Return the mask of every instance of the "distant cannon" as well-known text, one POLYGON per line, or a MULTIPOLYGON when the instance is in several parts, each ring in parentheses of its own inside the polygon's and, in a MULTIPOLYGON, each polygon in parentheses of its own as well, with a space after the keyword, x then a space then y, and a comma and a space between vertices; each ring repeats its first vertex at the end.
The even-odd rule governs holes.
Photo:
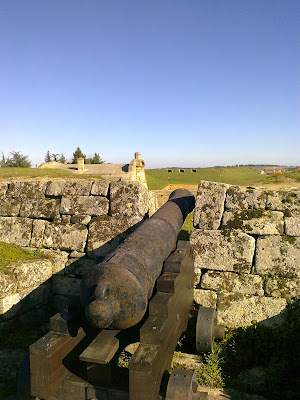
POLYGON ((100 328, 123 329, 129 328, 141 320, 147 308, 148 300, 152 294, 155 282, 161 272, 164 261, 175 248, 178 234, 187 215, 194 209, 195 199, 192 193, 185 189, 177 189, 171 193, 168 201, 150 218, 142 223, 125 241, 108 260, 92 268, 82 279, 80 293, 86 316, 91 325, 100 328))

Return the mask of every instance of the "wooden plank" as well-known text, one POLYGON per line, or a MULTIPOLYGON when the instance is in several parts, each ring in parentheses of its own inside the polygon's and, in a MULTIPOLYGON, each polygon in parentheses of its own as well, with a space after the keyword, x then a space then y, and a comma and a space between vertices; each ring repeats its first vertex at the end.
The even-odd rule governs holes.
POLYGON ((92 363, 101 364, 108 364, 111 360, 117 351, 119 347, 119 340, 115 337, 121 330, 102 330, 87 348, 83 352, 80 356, 80 360, 92 363))
POLYGON ((180 279, 181 279, 180 274, 168 272, 165 272, 158 278, 157 283, 157 290, 158 292, 167 293, 174 293, 176 285, 177 285, 180 279))
POLYGON ((159 356, 161 348, 161 346, 159 345, 148 344, 140 343, 139 347, 137 349, 132 356, 129 362, 130 367, 130 370, 137 370, 147 372, 151 371, 153 367, 153 365, 159 356))
POLYGON ((186 251, 187 247, 190 245, 188 241, 178 240, 177 244, 176 251, 186 251))
POLYGON ((154 296, 149 303, 149 315, 158 316, 167 318, 169 313, 169 309, 174 298, 174 295, 170 293, 163 293, 159 292, 154 295, 154 296))
MULTIPOLYGON (((181 333, 186 329, 187 325, 189 311, 193 302, 193 260, 190 252, 187 252, 181 262, 180 273, 180 278, 177 285, 174 285, 175 290, 172 298, 167 298, 168 318, 158 317, 151 315, 140 330, 141 342, 148 341, 148 343, 141 343, 138 349, 132 357, 129 363, 129 376, 130 400, 157 400, 164 371, 169 370, 174 351, 181 333)), ((163 295, 155 304, 154 309, 163 299, 163 295)))
POLYGON ((176 252, 172 254, 165 260, 163 268, 164 273, 165 272, 169 272, 180 273, 180 270, 181 262, 184 256, 184 253, 182 252, 176 252))
POLYGON ((65 311, 61 313, 59 313, 50 318, 50 331, 60 333, 66 334, 70 333, 68 327, 68 322, 69 324, 73 317, 69 312, 65 311))
POLYGON ((159 308, 159 304, 157 306, 155 297, 157 296, 158 300, 162 302, 164 299, 169 302, 165 306, 160 308, 165 311, 167 308, 167 314, 161 315, 162 314, 155 315, 151 314, 142 327, 140 331, 140 340, 144 343, 148 343, 159 344, 166 340, 169 340, 170 332, 174 331, 182 318, 184 313, 187 322, 189 312, 193 304, 193 265, 192 261, 189 257, 181 262, 185 264, 182 272, 177 280, 177 284, 172 298, 164 297, 159 291, 150 302, 149 307, 151 310, 151 303, 154 302, 154 310, 159 308))
POLYGON ((29 347, 30 355, 31 387, 31 395, 35 397, 42 398, 46 400, 57 390, 63 378, 68 371, 63 365, 62 361, 70 352, 85 336, 84 330, 81 327, 78 332, 77 336, 73 337, 69 335, 60 334, 55 332, 50 332, 29 347))

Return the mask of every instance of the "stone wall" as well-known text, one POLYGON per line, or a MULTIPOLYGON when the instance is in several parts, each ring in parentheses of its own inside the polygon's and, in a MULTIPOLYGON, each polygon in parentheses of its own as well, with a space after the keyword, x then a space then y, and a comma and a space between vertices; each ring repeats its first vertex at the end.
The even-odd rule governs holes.
MULTIPOLYGON (((59 309, 63 308, 73 294, 77 294, 82 275, 92 266, 101 260, 104 254, 116 247, 141 220, 154 212, 156 207, 156 197, 139 182, 112 182, 100 180, 32 180, 0 183, 0 241, 15 244, 30 249, 39 249, 39 258, 32 261, 18 262, 0 270, 0 323, 16 316, 22 317, 51 298, 59 309)), ((223 184, 202 181, 199 185, 194 216, 194 229, 190 240, 194 251, 195 261, 195 303, 217 307, 217 321, 231 327, 246 326, 257 320, 272 324, 279 323, 284 316, 287 302, 300 295, 300 191, 278 192, 230 186, 223 184)))
POLYGON ((104 254, 116 247, 139 222, 156 210, 155 196, 143 184, 136 182, 112 182, 100 180, 91 181, 87 180, 31 180, 29 181, 14 181, 0 184, 0 241, 17 245, 30 249, 38 249, 39 258, 32 261, 18 262, 0 269, 0 322, 22 314, 43 303, 53 295, 58 308, 62 307, 67 303, 69 295, 77 294, 82 275, 92 266, 99 261, 104 254))
POLYGON ((217 306, 217 316, 218 322, 230 327, 247 326, 256 321, 271 325, 279 323, 284 319, 287 302, 300 295, 300 190, 295 190, 275 192, 203 181, 199 184, 194 215, 194 229, 191 233, 190 241, 195 255, 195 302, 205 306, 217 306))

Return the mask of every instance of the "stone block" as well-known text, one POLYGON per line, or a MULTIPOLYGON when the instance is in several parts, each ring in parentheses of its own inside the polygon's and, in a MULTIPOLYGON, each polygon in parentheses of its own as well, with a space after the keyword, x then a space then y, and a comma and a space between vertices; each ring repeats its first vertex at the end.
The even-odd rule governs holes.
POLYGON ((201 288, 214 290, 218 292, 222 291, 234 293, 248 294, 255 295, 259 295, 263 296, 264 292, 262 284, 262 280, 261 276, 248 274, 244 275, 240 275, 233 272, 208 271, 202 275, 201 284, 201 288))
POLYGON ((78 223, 84 225, 88 225, 91 220, 91 216, 89 215, 73 215, 71 218, 70 222, 73 223, 77 224, 78 223))
POLYGON ((79 224, 72 224, 68 225, 60 223, 51 223, 46 226, 44 234, 44 242, 43 240, 44 247, 70 251, 74 250, 83 252, 85 248, 86 241, 88 232, 87 228, 83 225, 79 224))
POLYGON ((42 199, 36 198, 38 199, 33 199, 22 203, 20 211, 20 217, 41 218, 53 219, 59 214, 60 200, 58 199, 42 199))
POLYGON ((66 224, 71 223, 71 215, 62 215, 61 220, 62 223, 66 224))
POLYGON ((248 273, 251 271, 252 263, 255 247, 255 239, 248 235, 240 231, 225 232, 217 230, 207 230, 203 231, 197 230, 192 230, 190 237, 190 242, 194 253, 195 259, 194 266, 203 269, 208 269, 224 271, 244 272, 248 273))
POLYGON ((211 290, 195 289, 194 290, 194 300, 197 305, 200 306, 200 305, 206 307, 216 307, 217 301, 217 293, 211 290))
POLYGON ((197 267, 195 267, 194 270, 194 287, 195 287, 200 283, 201 273, 201 269, 197 267))
POLYGON ((18 285, 18 289, 24 289, 32 287, 36 287, 51 278, 52 274, 52 264, 50 260, 32 260, 30 261, 20 261, 9 265, 10 269, 15 276, 17 280, 18 285))
POLYGON ((71 258, 78 258, 85 257, 85 253, 84 252, 72 251, 69 256, 71 258))
POLYGON ((7 243, 15 244, 21 246, 29 246, 31 238, 32 224, 32 220, 26 218, 12 217, 0 217, 0 241, 7 243))
POLYGON ((46 258, 50 260, 52 268, 52 272, 53 274, 57 273, 65 268, 66 262, 67 264, 69 254, 67 252, 59 250, 43 249, 39 249, 39 253, 41 256, 46 258))
POLYGON ((75 258, 69 259, 66 265, 65 272, 66 275, 70 274, 73 275, 81 277, 92 267, 96 265, 98 263, 93 259, 88 258, 84 257, 80 257, 82 258, 75 258))
POLYGON ((21 203, 20 200, 12 198, 13 197, 3 197, 1 198, 0 199, 0 216, 18 216, 21 207, 21 203))
POLYGON ((291 236, 300 236, 300 216, 298 217, 286 217, 285 220, 285 231, 286 235, 291 236))
MULTIPOLYGON (((49 306, 48 302, 45 302, 40 305, 39 305, 28 311, 18 316, 18 321, 25 327, 29 325, 34 324, 38 321, 45 321, 45 317, 49 312, 49 306)), ((39 326, 35 332, 38 336, 40 331, 40 335, 41 336, 49 332, 50 328, 48 321, 47 323, 43 323, 43 325, 39 326)))
POLYGON ((2 182, 0 182, 0 197, 4 197, 5 196, 8 189, 8 183, 2 182))
MULTIPOLYGON (((0 298, 0 315, 2 315, 6 313, 14 306, 18 304, 20 300, 20 296, 19 293, 15 293, 6 296, 2 298, 0 298)), ((17 312, 17 307, 15 307, 15 313, 11 313, 12 315, 12 317, 16 315, 18 311, 17 312)))
POLYGON ((2 298, 6 296, 14 294, 17 290, 17 282, 16 278, 12 272, 6 269, 5 268, 5 272, 2 270, 0 270, 0 298, 2 298))
POLYGON ((46 191, 46 195, 49 196, 89 196, 90 194, 92 183, 91 181, 83 180, 75 180, 57 180, 49 182, 46 191))
POLYGON ((117 246, 119 243, 123 233, 127 231, 129 227, 129 222, 126 216, 113 217, 107 216, 102 217, 96 217, 92 219, 89 228, 88 240, 87 245, 87 249, 88 253, 95 256, 99 256, 117 246))
POLYGON ((26 311, 42 303, 47 300, 51 293, 51 282, 47 282, 37 287, 23 290, 17 293, 6 297, 0 300, 0 314, 2 314, 2 318, 6 320, 10 319, 14 317, 18 314, 26 311))
POLYGON ((159 207, 158 203, 158 199, 155 192, 150 190, 148 191, 149 199, 149 217, 150 217, 157 211, 159 207))
POLYGON ((93 216, 97 216, 106 215, 109 209, 109 201, 107 198, 99 196, 74 196, 72 197, 62 197, 61 203, 61 207, 60 209, 62 214, 80 215, 84 214, 93 216))
POLYGON ((7 196, 24 201, 33 200, 39 198, 44 198, 45 196, 47 181, 39 181, 30 180, 26 181, 12 181, 9 185, 7 192, 7 196))
POLYGON ((228 211, 224 212, 223 216, 222 225, 222 229, 232 230, 233 229, 239 229, 252 235, 270 235, 283 234, 284 230, 284 226, 283 213, 278 211, 247 210, 242 210, 240 211, 228 211))
POLYGON ((294 298, 300 296, 300 279, 276 278, 266 278, 265 287, 265 289, 266 295, 270 296, 275 297, 294 298))
POLYGON ((275 275, 290 278, 296 277, 300 278, 300 237, 281 236, 278 235, 274 236, 258 237, 257 243, 257 247, 255 261, 255 272, 262 275, 275 275))
POLYGON ((109 187, 110 182, 105 180, 95 180, 92 185, 91 191, 91 195, 102 196, 103 196, 107 197, 108 193, 109 187))
POLYGON ((234 293, 223 292, 218 295, 217 310, 217 322, 231 328, 245 327, 250 325, 255 322, 262 322, 268 326, 277 326, 284 322, 286 314, 285 310, 287 304, 285 299, 257 296, 250 296, 234 293))
POLYGON ((58 295, 75 295, 79 294, 79 290, 81 279, 76 278, 72 278, 64 276, 53 276, 52 281, 52 288, 53 294, 58 295))
POLYGON ((227 185, 220 183, 211 182, 205 181, 201 181, 199 185, 196 199, 196 203, 194 213, 194 227, 201 229, 210 229, 215 230, 219 228, 224 208, 224 201, 225 203, 227 185))
MULTIPOLYGON (((134 182, 112 182, 110 186, 110 214, 114 216, 115 215, 124 215, 128 217, 135 217, 139 219, 142 219, 149 209, 149 205, 148 203, 149 199, 148 195, 148 191, 145 186, 138 182, 132 181, 134 182)), ((138 222, 137 220, 134 222, 138 222)))
POLYGON ((69 298, 68 296, 58 295, 53 295, 51 299, 51 304, 56 311, 59 312, 63 311, 64 310, 68 310, 69 304, 70 306, 69 298))
POLYGON ((44 220, 38 220, 38 219, 33 221, 32 232, 30 246, 33 247, 39 248, 43 246, 44 233, 46 225, 47 225, 50 223, 44 220))
MULTIPOLYGON (((16 377, 16 373, 21 363, 28 354, 28 352, 21 348, 14 348, 6 349, 0 348, 0 366, 1 364, 0 373, 0 379, 4 381, 11 380, 15 381, 16 377)), ((4 400, 14 400, 16 396, 7 396, 6 397, 4 393, 2 398, 4 400)), ((0 392, 5 393, 4 391, 0 392)), ((1 386, 0 389, 1 391, 1 386)))
POLYGON ((277 192, 269 191, 268 194, 266 206, 267 209, 274 210, 283 211, 286 216, 296 216, 300 217, 300 190, 291 190, 287 191, 275 191, 277 192))
POLYGON ((227 210, 255 209, 260 209, 265 210, 267 196, 266 192, 258 189, 240 187, 238 186, 231 186, 227 191, 225 206, 227 210))

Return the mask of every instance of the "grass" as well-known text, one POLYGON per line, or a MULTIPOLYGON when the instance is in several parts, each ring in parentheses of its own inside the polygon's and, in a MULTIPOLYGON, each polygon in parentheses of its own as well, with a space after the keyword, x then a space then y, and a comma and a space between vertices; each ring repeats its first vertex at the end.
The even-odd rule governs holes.
POLYGON ((38 251, 24 249, 18 246, 12 244, 8 244, 3 242, 0 242, 0 268, 5 268, 8 264, 21 260, 25 261, 29 260, 33 260, 39 258, 41 258, 38 251))
MULTIPOLYGON (((300 398, 300 340, 300 298, 288 306, 287 318, 284 324, 275 328, 271 328, 260 324, 255 324, 249 327, 232 330, 227 333, 223 341, 214 343, 213 352, 204 357, 201 367, 196 373, 200 384, 212 387, 228 387, 248 393, 259 394, 270 400, 279 400, 284 399, 295 400, 300 398), (259 367, 264 372, 262 379, 252 380, 246 377, 242 377, 239 373, 259 367)), ((183 341, 180 350, 194 352, 195 343, 183 341)), ((181 366, 172 365, 176 368, 181 366)))
POLYGON ((191 231, 193 228, 193 221, 194 211, 189 214, 188 214, 184 223, 178 236, 178 240, 189 241, 191 231))
POLYGON ((70 171, 59 169, 50 169, 28 168, 0 168, 0 179, 19 178, 62 178, 67 177, 65 178, 82 179, 89 179, 93 178, 102 179, 101 175, 93 174, 86 174, 82 175, 78 174, 75 174, 70 171))
POLYGON ((147 180, 149 189, 154 190, 158 190, 162 189, 169 184, 187 184, 198 185, 200 180, 204 180, 227 183, 234 185, 252 185, 265 179, 256 171, 247 167, 222 167, 218 168, 199 168, 195 170, 198 172, 192 172, 192 169, 185 169, 184 174, 178 169, 173 169, 173 172, 168 172, 168 169, 161 169, 145 170, 147 180))
MULTIPOLYGON (((168 169, 151 169, 145 170, 148 186, 150 190, 160 190, 170 184, 179 184, 198 185, 201 180, 205 180, 217 182, 221 182, 233 185, 245 185, 245 186, 265 183, 269 184, 290 182, 300 182, 300 169, 280 174, 276 174, 266 177, 262 176, 252 167, 215 167, 213 168, 197 168, 195 173, 189 168, 183 173, 178 169, 173 169, 173 172, 168 172, 168 169)), ((0 168, 0 180, 12 178, 61 178, 84 179, 103 179, 101 175, 91 174, 86 174, 82 175, 73 173, 69 171, 58 169, 21 168, 0 168)))
POLYGON ((300 170, 298 167, 298 169, 280 174, 273 174, 265 178, 264 183, 269 184, 291 182, 300 182, 300 170))

